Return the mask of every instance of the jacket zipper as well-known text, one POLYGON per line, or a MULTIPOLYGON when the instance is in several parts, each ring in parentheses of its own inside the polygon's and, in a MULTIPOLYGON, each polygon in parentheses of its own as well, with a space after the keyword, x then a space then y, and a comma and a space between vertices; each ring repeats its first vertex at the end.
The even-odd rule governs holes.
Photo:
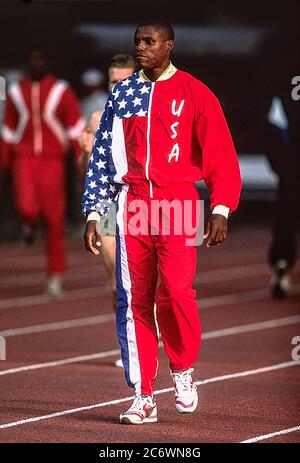
POLYGON ((151 89, 149 99, 148 117, 147 132, 147 156, 146 160, 145 173, 146 177, 149 182, 150 192, 150 198, 153 198, 153 186, 151 181, 149 178, 149 174, 150 152, 150 128, 151 130, 150 123, 151 113, 152 103, 152 99, 155 83, 151 83, 151 89))

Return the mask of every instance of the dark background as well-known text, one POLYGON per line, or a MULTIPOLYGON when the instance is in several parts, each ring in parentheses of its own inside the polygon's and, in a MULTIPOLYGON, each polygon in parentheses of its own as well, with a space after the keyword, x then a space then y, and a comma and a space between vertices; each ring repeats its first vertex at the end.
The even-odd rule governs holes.
MULTIPOLYGON (((299 44, 295 37, 300 25, 300 2, 295 0, 279 1, 248 0, 240 1, 232 0, 196 1, 149 0, 131 1, 121 0, 75 1, 38 0, 32 1, 2 1, 0 3, 0 67, 20 67, 25 61, 29 51, 36 47, 43 47, 47 52, 54 72, 70 81, 76 91, 80 94, 79 78, 84 69, 90 65, 105 69, 112 52, 110 48, 106 51, 105 43, 100 52, 91 39, 79 35, 76 31, 76 25, 94 23, 121 26, 125 23, 132 25, 132 36, 135 27, 140 21, 155 18, 171 22, 175 27, 181 25, 201 27, 227 28, 232 36, 237 29, 236 40, 232 43, 235 53, 224 55, 220 52, 208 51, 193 58, 180 50, 180 41, 175 45, 174 64, 192 73, 206 83, 220 98, 230 125, 239 152, 258 152, 262 150, 259 118, 260 106, 266 87, 270 89, 277 73, 287 73, 286 59, 294 60, 299 44), (239 30, 249 28, 263 28, 267 31, 251 53, 239 53, 239 30)), ((121 45, 114 52, 125 52, 121 45)), ((291 72, 297 73, 296 65, 291 72)), ((109 41, 109 29, 106 37, 109 41)))
MULTIPOLYGON (((85 69, 92 66, 105 70, 109 59, 113 53, 124 52, 134 53, 132 37, 137 24, 145 20, 156 19, 168 21, 174 26, 175 32, 185 31, 187 42, 177 41, 173 58, 174 64, 193 74, 208 85, 219 96, 230 127, 238 153, 262 153, 264 146, 263 121, 266 103, 280 83, 287 84, 294 75, 300 75, 298 56, 299 48, 300 2, 295 0, 278 1, 246 0, 208 1, 146 0, 134 1, 120 0, 76 1, 37 0, 33 1, 0 0, 0 73, 9 68, 22 68, 31 49, 42 47, 49 57, 53 72, 69 81, 80 97, 80 76, 85 69), (89 34, 79 34, 80 26, 92 31, 91 24, 108 27, 100 39, 89 34), (249 31, 256 40, 255 46, 243 48, 242 37, 244 31, 249 31), (222 36, 216 35, 221 31, 232 42, 231 51, 223 52, 222 36), (201 40, 210 45, 195 53, 192 48, 201 40), (205 41, 205 30, 217 38, 210 43, 205 41), (111 39, 117 33, 117 41, 111 39), (197 30, 202 31, 199 37, 197 30)), ((79 218, 78 207, 74 208, 72 192, 73 173, 69 171, 69 212, 75 221, 79 218)))

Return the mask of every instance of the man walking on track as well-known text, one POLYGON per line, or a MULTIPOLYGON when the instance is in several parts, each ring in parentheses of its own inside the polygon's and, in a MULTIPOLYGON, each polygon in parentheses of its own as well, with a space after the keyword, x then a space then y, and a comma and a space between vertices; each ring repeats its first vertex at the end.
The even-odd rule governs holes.
POLYGON ((228 213, 234 211, 238 205, 241 183, 238 161, 227 124, 217 98, 205 85, 187 73, 176 69, 169 59, 174 42, 174 33, 170 24, 148 23, 137 26, 134 37, 138 64, 142 69, 114 86, 110 93, 96 136, 83 196, 83 211, 88 216, 84 237, 87 250, 98 256, 101 237, 96 230, 97 220, 108 212, 110 204, 118 191, 116 272, 117 288, 117 330, 127 383, 135 389, 135 398, 130 408, 120 415, 120 423, 138 424, 157 422, 157 407, 154 397, 154 382, 158 369, 158 341, 153 306, 156 300, 158 325, 170 366, 170 373, 175 386, 175 407, 179 413, 190 413, 196 410, 198 402, 197 391, 192 379, 193 365, 197 360, 201 336, 198 310, 192 285, 196 266, 196 251, 194 231, 186 230, 187 221, 195 223, 199 198, 194 182, 204 179, 210 191, 212 212, 205 237, 208 247, 221 243, 226 239, 228 213), (157 203, 170 206, 160 210, 158 222, 155 212, 157 203), (169 227, 160 224, 168 218, 169 227))
POLYGON ((65 200, 65 156, 69 141, 76 156, 80 156, 80 148, 77 139, 84 127, 84 122, 81 117, 78 102, 68 83, 48 73, 46 59, 41 51, 37 50, 31 54, 28 72, 28 76, 12 84, 8 91, 5 117, 2 132, 3 145, 2 154, 2 166, 12 169, 14 186, 15 204, 23 222, 23 236, 28 243, 34 239, 34 233, 40 214, 45 219, 47 239, 48 273, 47 294, 51 297, 56 297, 61 294, 62 284, 62 276, 65 270, 65 243, 64 228, 65 200))

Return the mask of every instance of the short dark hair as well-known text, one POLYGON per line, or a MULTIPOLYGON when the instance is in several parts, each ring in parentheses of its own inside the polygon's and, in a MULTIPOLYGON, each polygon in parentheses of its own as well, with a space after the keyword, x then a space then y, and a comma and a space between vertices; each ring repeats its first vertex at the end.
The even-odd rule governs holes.
POLYGON ((136 30, 141 27, 147 26, 151 26, 160 31, 162 31, 166 39, 166 40, 170 40, 174 41, 175 40, 175 36, 173 28, 171 24, 153 20, 155 21, 150 21, 144 22, 140 24, 136 27, 136 30))
POLYGON ((109 65, 108 67, 110 68, 114 67, 119 68, 129 68, 136 69, 136 62, 134 58, 129 54, 116 54, 110 58, 109 65))

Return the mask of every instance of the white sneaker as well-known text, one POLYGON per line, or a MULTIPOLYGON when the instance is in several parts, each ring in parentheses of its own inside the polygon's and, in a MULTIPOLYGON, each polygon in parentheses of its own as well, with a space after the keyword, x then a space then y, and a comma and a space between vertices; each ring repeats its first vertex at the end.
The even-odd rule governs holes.
POLYGON ((125 424, 139 424, 157 422, 157 406, 155 400, 151 397, 147 395, 139 395, 135 397, 135 398, 130 408, 125 412, 120 415, 120 423, 125 424))
POLYGON ((32 226, 29 225, 24 223, 22 226, 21 230, 22 232, 22 237, 25 243, 30 246, 34 244, 36 244, 35 243, 37 236, 37 227, 32 225, 32 226))
POLYGON ((115 366, 119 368, 123 368, 124 366, 123 367, 123 362, 121 358, 115 361, 115 366))
POLYGON ((198 404, 198 400, 197 387, 194 385, 191 374, 195 370, 191 367, 190 369, 183 371, 174 372, 170 371, 175 387, 175 406, 176 410, 180 413, 190 413, 194 412, 198 404))
POLYGON ((282 259, 278 261, 274 267, 272 274, 271 281, 271 289, 272 297, 276 299, 282 299, 288 295, 290 288, 290 280, 288 272, 288 262, 282 259))
POLYGON ((60 275, 53 275, 48 278, 48 279, 46 291, 47 296, 52 299, 59 298, 62 294, 62 276, 60 275))

